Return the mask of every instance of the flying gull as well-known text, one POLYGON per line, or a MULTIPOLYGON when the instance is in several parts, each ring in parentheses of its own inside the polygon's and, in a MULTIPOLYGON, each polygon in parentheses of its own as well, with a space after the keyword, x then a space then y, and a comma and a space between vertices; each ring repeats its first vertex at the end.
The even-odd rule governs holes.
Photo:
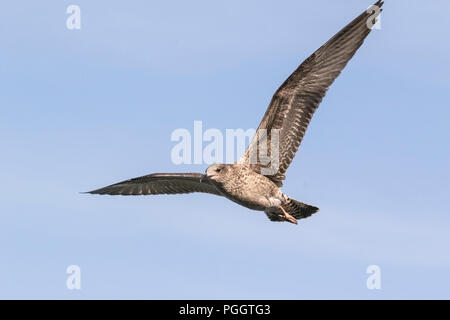
MULTIPOLYGON (((89 192, 93 194, 128 195, 179 194, 198 192, 208 193, 223 196, 241 205, 254 210, 264 211, 271 221, 284 221, 296 224, 298 219, 305 218, 318 211, 317 207, 303 203, 288 197, 280 190, 288 168, 299 147, 309 123, 329 87, 338 76, 368 35, 381 9, 365 11, 335 35, 303 62, 288 78, 274 94, 267 110, 247 150, 240 160, 232 164, 214 164, 208 167, 205 173, 157 173, 131 179, 89 192), (265 153, 270 156, 269 161, 263 161, 261 154, 261 137, 259 133, 263 133, 265 146, 272 146, 271 142, 276 140, 276 153, 271 149, 265 153), (274 163, 276 163, 275 170, 270 170, 274 163)), ((378 1, 373 5, 381 8, 383 1, 378 1)))

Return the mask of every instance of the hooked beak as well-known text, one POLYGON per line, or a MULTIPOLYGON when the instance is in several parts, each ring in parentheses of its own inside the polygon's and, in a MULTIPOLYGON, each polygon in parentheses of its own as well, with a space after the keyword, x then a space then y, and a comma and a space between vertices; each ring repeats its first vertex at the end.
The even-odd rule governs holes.
POLYGON ((200 180, 200 183, 207 183, 209 179, 206 175, 203 175, 200 180))

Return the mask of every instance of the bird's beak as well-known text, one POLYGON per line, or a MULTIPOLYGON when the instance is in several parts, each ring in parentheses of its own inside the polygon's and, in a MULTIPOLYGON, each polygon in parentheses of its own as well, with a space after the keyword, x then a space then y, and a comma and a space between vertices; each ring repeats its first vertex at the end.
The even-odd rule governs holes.
POLYGON ((208 177, 205 175, 204 174, 200 180, 200 183, 207 183, 208 181, 208 177))

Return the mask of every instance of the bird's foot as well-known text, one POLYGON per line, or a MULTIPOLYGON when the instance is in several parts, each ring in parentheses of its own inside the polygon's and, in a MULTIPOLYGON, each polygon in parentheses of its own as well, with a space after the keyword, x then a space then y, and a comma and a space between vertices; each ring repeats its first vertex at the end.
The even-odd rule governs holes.
POLYGON ((299 223, 296 221, 298 220, 293 217, 293 216, 286 212, 282 206, 280 206, 280 208, 282 211, 284 215, 284 217, 283 217, 286 221, 291 223, 295 224, 299 223))

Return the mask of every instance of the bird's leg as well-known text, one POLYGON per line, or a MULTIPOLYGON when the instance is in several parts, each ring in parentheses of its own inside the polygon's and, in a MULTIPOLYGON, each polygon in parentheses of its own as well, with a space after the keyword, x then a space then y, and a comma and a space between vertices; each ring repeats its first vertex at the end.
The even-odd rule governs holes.
POLYGON ((280 205, 279 207, 282 211, 284 215, 284 218, 288 221, 292 223, 297 224, 297 220, 291 215, 286 212, 284 208, 280 205))

